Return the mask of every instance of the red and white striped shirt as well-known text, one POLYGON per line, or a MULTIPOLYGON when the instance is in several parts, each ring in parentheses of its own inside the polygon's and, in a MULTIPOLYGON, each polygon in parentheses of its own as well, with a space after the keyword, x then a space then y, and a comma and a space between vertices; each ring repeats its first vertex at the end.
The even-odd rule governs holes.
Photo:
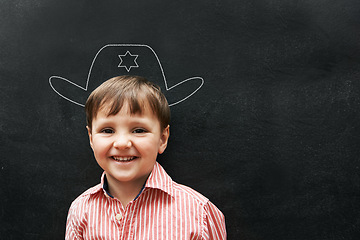
POLYGON ((104 180, 104 174, 102 177, 101 183, 89 189, 79 196, 72 204, 69 210, 66 228, 65 240, 82 239, 125 239, 129 240, 137 239, 146 240, 169 239, 173 240, 196 239, 226 239, 226 232, 224 216, 220 210, 205 197, 189 187, 174 182, 161 166, 157 162, 139 197, 132 201, 124 208, 120 201, 115 198, 110 197, 103 188, 104 180))

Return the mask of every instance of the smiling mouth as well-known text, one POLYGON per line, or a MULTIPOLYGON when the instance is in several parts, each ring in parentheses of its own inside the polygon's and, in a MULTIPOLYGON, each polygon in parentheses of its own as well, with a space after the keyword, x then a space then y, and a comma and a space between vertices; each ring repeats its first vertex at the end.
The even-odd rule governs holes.
POLYGON ((129 162, 137 158, 137 157, 134 156, 130 157, 122 157, 112 156, 112 160, 113 159, 118 162, 129 162))

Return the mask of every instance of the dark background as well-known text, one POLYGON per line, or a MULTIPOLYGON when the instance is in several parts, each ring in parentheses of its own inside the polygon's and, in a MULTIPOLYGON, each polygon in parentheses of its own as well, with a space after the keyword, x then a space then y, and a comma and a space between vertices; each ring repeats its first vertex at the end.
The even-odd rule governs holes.
POLYGON ((138 43, 150 45, 158 54, 170 86, 191 76, 202 76, 205 81, 204 86, 187 101, 172 107, 171 139, 167 151, 159 160, 174 180, 192 187, 212 200, 225 215, 229 239, 274 240, 318 240, 359 239, 360 233, 360 6, 359 0, 306 0, 302 1, 286 0, 166 1, 15 0, 0 2, 0 239, 63 239, 68 208, 73 199, 89 187, 98 183, 101 172, 94 159, 88 142, 83 108, 64 100, 51 89, 47 80, 53 75, 63 76, 84 86, 91 62, 99 49, 108 43, 138 43))

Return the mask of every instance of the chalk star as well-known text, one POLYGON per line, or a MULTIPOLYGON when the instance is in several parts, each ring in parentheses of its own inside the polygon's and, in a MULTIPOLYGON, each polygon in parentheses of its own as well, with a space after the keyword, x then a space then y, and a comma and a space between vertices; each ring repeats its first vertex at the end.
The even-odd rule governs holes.
POLYGON ((123 55, 118 55, 120 59, 121 60, 119 65, 117 66, 119 67, 123 67, 129 72, 133 66, 135 68, 139 67, 136 61, 139 55, 133 55, 128 51, 123 55))

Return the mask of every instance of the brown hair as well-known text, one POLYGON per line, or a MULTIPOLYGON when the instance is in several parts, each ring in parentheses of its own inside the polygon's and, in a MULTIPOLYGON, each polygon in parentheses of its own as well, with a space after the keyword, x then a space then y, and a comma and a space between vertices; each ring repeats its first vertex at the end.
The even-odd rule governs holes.
POLYGON ((108 115, 115 115, 120 111, 124 104, 128 104, 130 112, 130 114, 142 114, 145 108, 149 106, 160 122, 160 126, 163 130, 169 125, 170 119, 170 109, 167 101, 160 89, 160 87, 149 81, 145 77, 124 75, 112 78, 103 83, 92 92, 86 102, 85 106, 87 125, 91 130, 92 126, 92 121, 100 110, 106 110, 108 115))

